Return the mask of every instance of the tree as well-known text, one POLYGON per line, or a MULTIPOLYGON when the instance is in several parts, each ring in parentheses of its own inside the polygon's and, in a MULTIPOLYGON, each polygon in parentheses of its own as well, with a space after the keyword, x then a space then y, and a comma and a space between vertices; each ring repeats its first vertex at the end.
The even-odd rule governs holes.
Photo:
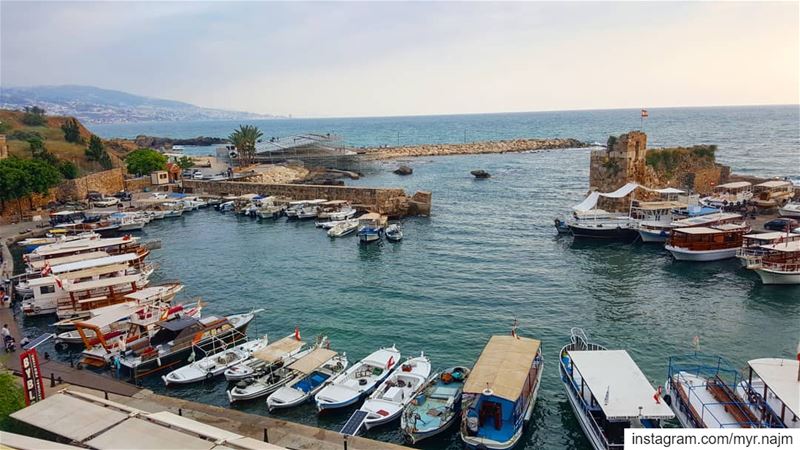
POLYGON ((80 134, 80 128, 79 124, 75 118, 69 118, 65 123, 61 125, 61 128, 64 133, 64 137, 67 142, 76 143, 80 144, 83 143, 83 139, 80 134))
POLYGON ((180 168, 184 170, 189 168, 194 167, 195 163, 194 163, 193 159, 187 156, 181 156, 181 157, 177 159, 176 163, 180 168))
POLYGON ((41 156, 44 152, 45 154, 46 150, 44 143, 44 139, 39 135, 37 136, 32 136, 27 139, 27 141, 30 147, 31 154, 33 158, 37 158, 41 156))
POLYGON ((62 176, 66 179, 74 179, 78 177, 78 169, 76 165, 70 161, 64 160, 59 163, 57 167, 62 176))
POLYGON ((154 171, 165 169, 168 158, 161 153, 151 148, 140 148, 130 153, 125 159, 128 171, 130 173, 141 175, 147 175, 154 171))
POLYGON ((24 396, 23 391, 16 377, 7 372, 2 372, 0 375, 0 430, 5 431, 15 431, 19 425, 13 423, 13 421, 9 416, 13 413, 25 407, 24 396))
POLYGON ((97 135, 91 135, 88 146, 85 152, 87 159, 98 162, 104 169, 110 169, 112 165, 111 159, 106 151, 102 141, 97 135))
POLYGON ((21 218, 22 212, 20 199, 28 196, 34 193, 45 194, 61 180, 61 175, 55 166, 45 161, 34 159, 23 159, 12 157, 0 161, 0 201, 16 200, 21 218))
POLYGON ((25 111, 21 120, 23 124, 30 126, 44 126, 46 123, 45 110, 36 106, 31 107, 25 107, 24 110, 25 111))
POLYGON ((255 148, 256 144, 264 134, 255 126, 249 125, 240 125, 238 129, 233 132, 229 137, 229 139, 234 145, 238 151, 241 158, 244 164, 249 164, 253 162, 255 154, 255 148))

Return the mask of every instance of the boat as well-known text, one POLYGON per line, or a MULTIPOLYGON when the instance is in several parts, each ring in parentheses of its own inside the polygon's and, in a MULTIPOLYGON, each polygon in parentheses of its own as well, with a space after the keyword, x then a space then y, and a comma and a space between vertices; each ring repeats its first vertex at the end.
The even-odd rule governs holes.
POLYGON ((379 425, 388 423, 400 417, 402 410, 415 399, 426 383, 431 371, 430 360, 422 354, 418 357, 410 358, 386 378, 364 402, 360 408, 353 413, 340 431, 342 435, 358 435, 362 429, 369 429, 379 425))
POLYGON ((779 209, 779 215, 783 217, 800 218, 800 202, 791 202, 786 204, 779 209))
POLYGON ((272 204, 268 204, 263 206, 259 208, 257 212, 257 216, 262 219, 277 219, 283 215, 285 210, 285 206, 281 205, 272 204))
POLYGON ((315 401, 317 408, 320 412, 327 410, 345 407, 354 404, 369 394, 385 379, 390 375, 401 357, 400 353, 395 346, 382 348, 372 353, 336 377, 315 395, 315 401))
POLYGON ((237 381, 253 377, 260 374, 273 367, 277 367, 285 365, 288 360, 294 359, 296 355, 302 351, 306 344, 299 337, 299 331, 276 341, 271 343, 244 361, 225 370, 224 374, 227 381, 237 381))
POLYGON ((24 252, 28 253, 39 247, 39 246, 61 242, 65 242, 84 239, 95 239, 100 237, 100 235, 91 231, 72 235, 65 234, 62 229, 51 229, 44 237, 28 238, 17 242, 17 245, 24 248, 24 252))
POLYGON ((673 229, 665 246, 675 259, 681 261, 691 261, 702 262, 722 260, 735 257, 738 249, 742 246, 743 236, 750 232, 750 227, 745 224, 732 224, 732 223, 705 227, 678 228, 673 229))
POLYGON ((122 237, 108 238, 95 238, 79 239, 72 241, 59 242, 39 246, 31 252, 24 255, 23 259, 29 272, 35 272, 43 270, 47 260, 71 256, 85 253, 104 252, 110 255, 137 252, 142 260, 150 253, 140 242, 140 238, 127 235, 122 237))
POLYGON ((745 268, 756 268, 761 262, 762 257, 772 252, 770 245, 800 240, 800 234, 796 233, 789 233, 775 231, 759 233, 747 234, 743 236, 743 242, 741 247, 737 249, 736 256, 745 268))
POLYGON ((470 373, 468 367, 456 366, 445 370, 431 377, 416 397, 415 401, 406 406, 401 417, 401 429, 406 439, 414 444, 446 431, 460 419, 461 409, 461 401, 464 384, 470 373))
POLYGON ((149 338, 145 338, 128 344, 125 351, 117 357, 120 366, 135 378, 142 377, 154 372, 184 363, 189 353, 196 347, 205 348, 222 340, 231 344, 236 344, 245 336, 247 327, 254 317, 256 311, 248 313, 236 314, 223 317, 211 316, 199 319, 187 318, 175 321, 161 322, 157 324, 158 330, 149 338))
MULTIPOLYGON (((299 360, 317 348, 322 348, 328 340, 322 337, 313 348, 298 351, 287 357, 284 349, 266 348, 254 353, 253 357, 269 363, 254 374, 237 382, 232 389, 226 391, 230 403, 258 398, 269 395, 293 380, 299 374, 288 367, 289 363, 299 360)), ((305 346, 305 342, 296 341, 301 349, 305 346)), ((296 340, 296 336, 291 338, 296 340)))
POLYGON ((403 238, 403 233, 399 225, 400 224, 391 224, 386 228, 385 233, 386 239, 391 242, 400 242, 403 238))
POLYGON ((162 376, 165 385, 176 384, 189 384, 210 379, 222 374, 226 369, 235 365, 250 357, 252 353, 265 347, 269 343, 266 335, 261 338, 245 342, 229 349, 225 341, 219 342, 220 350, 212 338, 212 345, 208 355, 196 361, 190 356, 191 363, 162 376))
POLYGON ((290 217, 300 220, 304 220, 313 219, 317 217, 321 209, 321 205, 327 202, 323 199, 317 199, 304 202, 304 203, 301 207, 297 209, 295 215, 290 217))
MULTIPOLYGON (((686 428, 765 428, 779 421, 763 397, 764 390, 757 390, 750 384, 752 378, 744 379, 736 367, 724 358, 717 356, 694 353, 694 354, 670 357, 668 374, 663 397, 666 404, 670 406, 680 424, 686 428), (759 395, 739 395, 746 392, 759 395)), ((796 364, 793 376, 797 376, 796 364)))
POLYGON ((571 231, 567 223, 563 218, 558 217, 554 219, 554 225, 558 234, 569 234, 572 232, 571 231))
POLYGON ((326 219, 332 221, 337 221, 351 219, 358 212, 351 206, 350 202, 343 200, 334 200, 321 203, 317 217, 320 219, 326 219))
POLYGON ((347 220, 341 221, 327 231, 327 235, 332 238, 341 237, 348 235, 356 231, 359 225, 359 220, 347 220))
POLYGON ((748 267, 754 270, 759 276, 763 284, 795 285, 800 284, 800 240, 793 240, 779 243, 761 246, 759 249, 764 252, 760 257, 759 261, 748 267))
POLYGON ((790 201, 794 196, 794 186, 790 181, 784 180, 771 180, 754 185, 754 193, 753 198, 750 202, 757 207, 763 209, 770 209, 782 206, 790 201))
POLYGON ((359 227, 357 233, 360 243, 369 244, 380 240, 386 223, 386 218, 378 213, 369 213, 359 217, 359 227))
POLYGON ((358 219, 347 219, 349 220, 333 221, 316 221, 315 223, 315 227, 317 228, 321 228, 327 230, 328 230, 339 224, 347 222, 351 220, 355 220, 357 222, 358 219))
POLYGON ((586 239, 618 240, 628 242, 635 240, 638 235, 637 224, 634 219, 622 213, 610 213, 603 210, 592 210, 590 214, 575 211, 572 219, 567 221, 567 225, 571 233, 575 238, 586 239))
POLYGON ((701 205, 717 208, 721 208, 731 206, 741 206, 745 205, 753 198, 752 183, 744 181, 739 181, 719 185, 714 188, 714 192, 709 196, 700 199, 701 205))
POLYGON ((622 448, 624 443, 624 429, 629 428, 660 428, 663 421, 676 417, 666 403, 661 401, 659 390, 652 386, 626 350, 609 350, 598 344, 589 342, 582 329, 572 328, 570 342, 562 348, 560 355, 560 376, 571 407, 584 433, 595 450, 602 450, 622 448))
POLYGON ((277 409, 289 408, 306 402, 314 396, 318 391, 324 387, 328 380, 334 378, 346 370, 348 366, 348 360, 344 353, 340 355, 336 352, 326 348, 316 348, 308 354, 288 365, 288 369, 298 374, 290 382, 279 388, 268 397, 266 402, 270 412, 277 409))
POLYGON ((765 427, 774 428, 800 428, 800 380, 797 376, 800 372, 800 360, 777 358, 760 358, 747 361, 744 377, 737 386, 736 392, 740 398, 753 399, 750 403, 752 412, 757 416, 765 427))
POLYGON ((66 210, 50 213, 49 217, 49 221, 51 226, 55 227, 67 224, 74 224, 83 222, 87 218, 86 214, 82 211, 66 210))

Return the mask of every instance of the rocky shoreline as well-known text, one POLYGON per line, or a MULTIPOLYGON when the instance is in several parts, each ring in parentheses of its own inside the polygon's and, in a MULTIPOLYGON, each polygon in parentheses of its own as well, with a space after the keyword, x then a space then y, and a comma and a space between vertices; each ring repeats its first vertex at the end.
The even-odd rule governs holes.
POLYGON ((553 149, 580 148, 589 147, 589 144, 571 138, 557 139, 520 139, 476 142, 457 144, 426 144, 409 146, 360 148, 356 151, 371 159, 389 159, 409 157, 459 155, 476 154, 509 153, 553 149))

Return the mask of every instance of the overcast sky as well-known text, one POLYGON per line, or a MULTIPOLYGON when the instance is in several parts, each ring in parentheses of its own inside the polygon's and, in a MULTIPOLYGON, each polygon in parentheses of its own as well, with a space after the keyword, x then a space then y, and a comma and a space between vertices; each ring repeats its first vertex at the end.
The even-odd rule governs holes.
POLYGON ((218 2, 60 3, 10 2, 0 1, 0 84, 10 86, 45 84, 83 84, 190 102, 201 106, 300 116, 371 116, 639 107, 800 103, 800 42, 798 2, 774 3, 317 3, 218 2))

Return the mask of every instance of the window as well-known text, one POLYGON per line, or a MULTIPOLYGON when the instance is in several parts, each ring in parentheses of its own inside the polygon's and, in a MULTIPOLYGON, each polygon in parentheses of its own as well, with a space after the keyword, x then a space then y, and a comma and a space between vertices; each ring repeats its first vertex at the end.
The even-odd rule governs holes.
POLYGON ((55 292, 55 286, 53 285, 47 285, 45 286, 41 286, 40 289, 40 294, 50 294, 55 292))

